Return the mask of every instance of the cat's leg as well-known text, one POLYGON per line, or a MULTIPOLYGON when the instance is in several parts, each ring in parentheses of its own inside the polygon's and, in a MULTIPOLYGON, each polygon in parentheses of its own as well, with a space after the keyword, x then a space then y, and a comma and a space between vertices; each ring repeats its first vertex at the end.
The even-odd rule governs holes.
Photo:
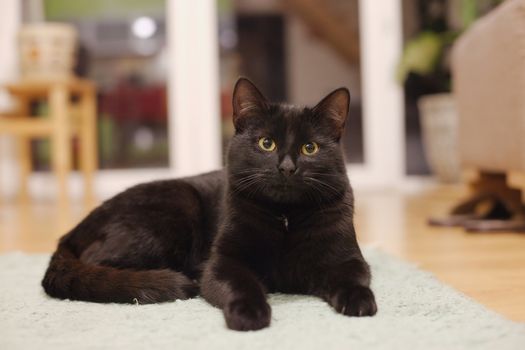
POLYGON ((201 292, 203 296, 207 301, 223 310, 226 323, 229 329, 244 331, 261 329, 270 325, 271 309, 266 299, 266 292, 264 287, 260 282, 255 274, 240 261, 229 257, 218 254, 214 254, 210 259, 205 268, 201 282, 201 292))
POLYGON ((313 277, 315 286, 312 292, 326 301, 338 312, 350 316, 372 316, 377 312, 377 308, 374 295, 370 287, 370 281, 371 277, 368 265, 360 256, 349 260, 326 269, 320 270, 313 277))

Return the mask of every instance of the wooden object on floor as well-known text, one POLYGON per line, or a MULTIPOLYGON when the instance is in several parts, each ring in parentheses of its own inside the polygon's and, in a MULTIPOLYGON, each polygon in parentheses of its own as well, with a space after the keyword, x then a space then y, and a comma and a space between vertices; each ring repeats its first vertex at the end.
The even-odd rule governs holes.
POLYGON ((491 173, 480 171, 476 179, 472 179, 470 182, 470 188, 473 193, 492 193, 503 199, 511 211, 515 212, 519 212, 523 206, 521 198, 522 197, 521 188, 512 188, 508 182, 506 173, 491 173))
POLYGON ((525 173, 521 171, 508 171, 507 174, 507 183, 512 187, 517 188, 521 190, 521 202, 525 204, 525 173))
POLYGON ((525 232, 525 206, 522 201, 522 192, 521 187, 515 188, 511 187, 506 173, 495 173, 479 171, 472 173, 467 177, 470 184, 471 195, 467 199, 460 202, 454 206, 448 217, 440 218, 432 218, 428 220, 430 224, 436 226, 457 226, 462 227, 471 232, 504 231, 525 232))
POLYGON ((0 117, 0 134, 6 134, 15 136, 17 140, 18 157, 20 164, 20 197, 28 197, 27 183, 31 170, 30 140, 38 138, 49 138, 51 142, 51 166, 58 183, 58 195, 60 200, 68 199, 67 178, 71 170, 72 155, 71 138, 77 134, 80 145, 80 168, 85 180, 85 198, 93 197, 93 178, 97 165, 96 120, 96 93, 94 83, 88 80, 73 78, 72 79, 52 81, 22 81, 5 86, 8 92, 18 100, 18 109, 13 113, 0 117), (45 118, 32 118, 30 105, 32 101, 46 99, 49 105, 49 115, 45 118))

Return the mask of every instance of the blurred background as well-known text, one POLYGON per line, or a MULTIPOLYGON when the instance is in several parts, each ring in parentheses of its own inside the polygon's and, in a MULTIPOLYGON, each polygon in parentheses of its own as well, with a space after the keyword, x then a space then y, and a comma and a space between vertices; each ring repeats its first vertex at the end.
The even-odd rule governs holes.
MULTIPOLYGON (((424 95, 450 92, 449 49, 457 36, 475 20, 496 6, 501 1, 417 0, 360 2, 356 0, 289 0, 281 1, 233 0, 207 1, 203 4, 180 4, 166 0, 140 1, 79 0, 74 2, 63 0, 23 0, 5 2, 2 41, 3 53, 0 76, 5 83, 31 78, 31 74, 21 70, 22 41, 33 41, 33 51, 41 51, 33 64, 49 59, 43 56, 61 55, 59 49, 54 53, 43 46, 47 36, 41 31, 24 40, 18 33, 21 28, 50 23, 66 23, 74 32, 72 63, 63 67, 73 71, 74 76, 88 79, 96 84, 96 141, 100 182, 112 185, 95 184, 98 195, 104 197, 134 182, 165 175, 192 173, 220 166, 222 152, 233 132, 231 122, 231 95, 234 82, 241 75, 251 78, 270 99, 298 104, 315 104, 324 94, 341 85, 351 89, 352 101, 344 142, 346 158, 357 186, 384 188, 417 182, 432 173, 423 141, 433 137, 424 138, 418 101, 424 95), (203 109, 198 107, 199 100, 211 106, 203 109)), ((38 174, 47 172, 51 167, 50 139, 33 139, 30 146, 31 168, 38 174)), ((17 186, 16 159, 6 159, 13 149, 3 141, 2 180, 4 196, 13 195, 17 186)), ((48 100, 35 98, 30 103, 31 114, 37 116, 48 115, 48 100)), ((7 111, 13 104, 5 92, 0 108, 7 111)), ((459 179, 459 167, 454 173, 445 175, 445 182, 459 179)), ((41 191, 35 184, 34 176, 28 180, 33 193, 41 191)))
POLYGON ((232 89, 239 75, 249 77, 270 100, 311 106, 338 86, 349 87, 352 97, 343 144, 349 175, 356 193, 356 224, 359 241, 416 263, 458 289, 511 318, 524 321, 525 259, 525 191, 525 64, 524 60, 525 0, 74 0, 1 0, 0 19, 0 251, 52 252, 58 238, 103 200, 139 182, 189 175, 222 167, 224 151, 232 135, 231 110, 232 89))

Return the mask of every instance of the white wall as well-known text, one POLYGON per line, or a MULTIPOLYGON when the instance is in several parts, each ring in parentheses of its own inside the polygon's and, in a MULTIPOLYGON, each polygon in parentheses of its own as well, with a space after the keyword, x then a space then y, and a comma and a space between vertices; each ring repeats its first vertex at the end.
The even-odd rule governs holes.
MULTIPOLYGON (((16 36, 20 22, 21 10, 21 1, 17 0, 2 0, 0 16, 0 86, 15 79, 18 71, 17 60, 17 47, 16 36)), ((17 190, 13 186, 13 182, 8 180, 17 177, 16 161, 14 158, 14 144, 12 139, 6 136, 0 136, 0 196, 11 195, 17 190)), ((12 102, 9 98, 8 94, 2 89, 0 89, 0 113, 10 109, 12 106, 12 102)))
POLYGON ((350 89, 353 101, 360 101, 360 83, 357 69, 348 64, 336 51, 322 40, 314 36, 302 21, 294 16, 288 16, 286 27, 286 40, 288 87, 289 99, 291 103, 303 105, 315 104, 326 94, 338 87, 345 86, 350 89))

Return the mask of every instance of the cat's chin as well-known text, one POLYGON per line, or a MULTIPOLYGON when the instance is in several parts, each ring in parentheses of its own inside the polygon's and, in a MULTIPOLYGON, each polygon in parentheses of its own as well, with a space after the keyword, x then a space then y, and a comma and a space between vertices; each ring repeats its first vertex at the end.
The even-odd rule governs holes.
POLYGON ((289 203, 296 203, 304 201, 305 197, 304 192, 298 190, 294 187, 288 184, 277 184, 279 185, 270 186, 266 187, 264 191, 260 193, 260 196, 269 201, 288 204, 289 203))

